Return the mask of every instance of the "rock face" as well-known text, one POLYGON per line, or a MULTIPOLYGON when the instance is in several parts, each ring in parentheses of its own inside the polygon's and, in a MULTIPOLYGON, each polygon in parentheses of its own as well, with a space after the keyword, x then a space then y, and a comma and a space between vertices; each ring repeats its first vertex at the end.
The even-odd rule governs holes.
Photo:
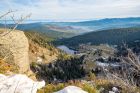
POLYGON ((56 93, 89 93, 85 91, 84 92, 81 88, 74 86, 69 86, 65 88, 64 89, 57 92, 53 92, 56 93))
MULTIPOLYGON (((19 72, 21 72, 22 73, 27 71, 28 69, 29 71, 29 58, 28 54, 29 48, 28 40, 24 34, 24 32, 20 31, 11 31, 11 32, 3 36, 0 36, 0 58, 1 58, 5 60, 10 63, 10 62, 12 63, 14 62, 19 68, 19 72)), ((0 35, 4 35, 3 34, 8 32, 3 29, 0 29, 0 35)))
POLYGON ((9 76, 7 76, 0 74, 0 82, 1 80, 0 87, 0 93, 36 93, 37 91, 37 89, 39 89, 45 86, 45 82, 44 81, 38 82, 36 82, 32 80, 25 75, 20 74, 9 76))

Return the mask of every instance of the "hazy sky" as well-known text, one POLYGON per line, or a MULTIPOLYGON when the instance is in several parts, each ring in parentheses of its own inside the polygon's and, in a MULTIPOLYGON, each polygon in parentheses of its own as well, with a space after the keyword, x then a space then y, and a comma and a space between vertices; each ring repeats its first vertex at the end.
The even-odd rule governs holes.
POLYGON ((21 15, 25 15, 31 13, 32 13, 31 19, 43 19, 55 21, 74 21, 99 19, 102 18, 109 18, 128 17, 139 17, 140 15, 140 0, 0 0, 0 13, 3 13, 9 10, 9 9, 16 10, 20 11, 17 16, 21 15))

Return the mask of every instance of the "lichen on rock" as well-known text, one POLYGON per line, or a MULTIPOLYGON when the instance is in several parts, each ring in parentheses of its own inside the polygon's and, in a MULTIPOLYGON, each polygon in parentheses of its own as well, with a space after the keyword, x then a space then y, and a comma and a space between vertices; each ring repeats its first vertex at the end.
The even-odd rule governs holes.
POLYGON ((38 82, 36 80, 36 82, 29 78, 25 75, 21 74, 17 74, 9 76, 6 76, 2 74, 0 74, 0 82, 1 80, 0 87, 0 93, 36 93, 38 89, 40 89, 45 86, 45 82, 44 81, 38 82))
MULTIPOLYGON (((5 35, 0 37, 0 55, 1 59, 3 59, 7 62, 15 63, 19 68, 19 72, 21 73, 25 72, 29 70, 29 55, 28 57, 29 46, 27 37, 24 34, 24 32, 16 30, 17 31, 12 31, 9 33, 5 35)), ((0 33, 1 32, 3 33, 1 34, 6 33, 8 32, 4 29, 0 29, 0 33)))

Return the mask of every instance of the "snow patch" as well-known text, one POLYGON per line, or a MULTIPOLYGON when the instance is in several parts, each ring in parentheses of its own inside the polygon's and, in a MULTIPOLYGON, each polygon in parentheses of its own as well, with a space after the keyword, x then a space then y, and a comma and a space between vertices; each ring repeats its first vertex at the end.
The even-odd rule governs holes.
POLYGON ((37 57, 37 63, 42 63, 43 61, 44 60, 40 57, 37 57))
POLYGON ((119 67, 121 65, 117 63, 106 63, 98 62, 97 60, 96 64, 97 66, 106 67, 110 67, 108 66, 115 67, 119 67))
POLYGON ((29 78, 25 75, 18 74, 10 76, 7 76, 0 74, 0 93, 36 93, 37 91, 37 89, 39 89, 45 86, 45 82, 44 81, 38 82, 36 82, 29 78))
POLYGON ((57 92, 53 92, 56 93, 89 93, 85 91, 84 92, 81 88, 74 86, 69 86, 65 88, 64 89, 57 92))

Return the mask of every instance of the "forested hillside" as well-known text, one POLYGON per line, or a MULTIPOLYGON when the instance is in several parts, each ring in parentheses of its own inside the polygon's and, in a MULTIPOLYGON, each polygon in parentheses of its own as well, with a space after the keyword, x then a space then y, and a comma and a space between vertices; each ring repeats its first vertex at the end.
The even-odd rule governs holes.
POLYGON ((127 42, 135 41, 136 40, 140 40, 140 28, 138 27, 136 28, 127 28, 113 29, 100 31, 96 32, 92 32, 82 35, 76 36, 68 39, 64 39, 54 42, 57 44, 64 44, 68 46, 73 46, 71 47, 78 46, 80 44, 82 44, 91 43, 92 45, 107 44, 115 45, 120 44, 127 42))

